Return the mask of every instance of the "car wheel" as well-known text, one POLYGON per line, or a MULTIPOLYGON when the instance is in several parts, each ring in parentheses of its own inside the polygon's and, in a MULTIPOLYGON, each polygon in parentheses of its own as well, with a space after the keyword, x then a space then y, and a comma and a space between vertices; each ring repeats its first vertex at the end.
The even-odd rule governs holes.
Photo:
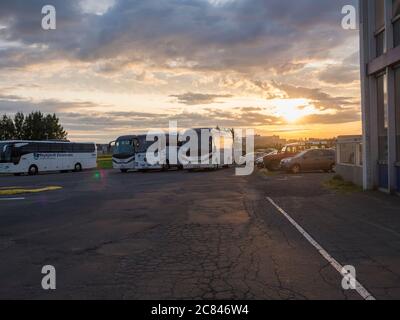
POLYGON ((76 163, 78 164, 75 164, 74 169, 75 172, 81 172, 82 170, 82 165, 80 163, 76 163))
POLYGON ((33 176, 38 174, 38 167, 36 165, 32 165, 29 167, 28 174, 32 176, 33 176))
POLYGON ((267 168, 268 169, 272 171, 278 171, 280 168, 280 161, 274 161, 270 163, 267 168))
POLYGON ((336 171, 336 165, 334 164, 332 164, 330 168, 330 172, 335 173, 336 171))
POLYGON ((300 165, 296 164, 291 167, 291 171, 293 174, 297 174, 300 173, 301 169, 300 165))
POLYGON ((126 173, 129 171, 126 169, 121 169, 120 172, 122 173, 126 173))

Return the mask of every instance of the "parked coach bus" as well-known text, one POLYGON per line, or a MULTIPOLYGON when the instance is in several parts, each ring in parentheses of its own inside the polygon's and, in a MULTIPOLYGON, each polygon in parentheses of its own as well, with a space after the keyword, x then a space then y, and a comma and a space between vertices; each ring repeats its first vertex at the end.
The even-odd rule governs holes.
POLYGON ((78 172, 87 169, 92 169, 97 167, 97 152, 95 143, 73 143, 66 141, 0 141, 0 173, 11 173, 17 175, 26 173, 30 175, 36 175, 40 172, 59 171, 74 171, 78 172))
MULTIPOLYGON (((188 170, 201 169, 217 169, 220 167, 228 167, 234 164, 234 145, 233 134, 229 129, 209 128, 204 128, 200 129, 190 129, 190 131, 196 133, 198 141, 198 148, 194 153, 190 150, 185 154, 184 169, 188 170), (208 137, 208 142, 202 143, 202 134, 208 137), (212 157, 219 157, 218 161, 212 157)), ((191 135, 185 133, 186 136, 191 135)))
POLYGON ((146 156, 148 149, 155 141, 146 141, 146 135, 129 135, 120 137, 115 141, 111 142, 114 146, 113 159, 112 157, 113 168, 119 170, 124 174, 130 170, 138 171, 153 170, 167 170, 173 167, 182 168, 178 165, 170 165, 168 157, 169 153, 169 135, 166 136, 166 149, 161 151, 160 156, 161 161, 154 164, 149 163, 146 156))

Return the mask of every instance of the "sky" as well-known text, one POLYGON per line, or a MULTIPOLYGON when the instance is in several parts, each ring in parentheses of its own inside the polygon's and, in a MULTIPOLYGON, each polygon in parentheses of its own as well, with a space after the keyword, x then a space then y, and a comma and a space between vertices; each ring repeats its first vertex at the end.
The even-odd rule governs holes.
POLYGON ((58 115, 71 140, 106 143, 121 135, 145 132, 150 129, 167 128, 169 120, 176 120, 180 128, 205 127, 253 128, 261 135, 279 135, 285 138, 302 138, 307 137, 328 138, 346 134, 357 134, 361 132, 358 30, 346 30, 341 27, 343 5, 356 5, 356 0, 97 0, 0 0, 0 114, 12 115, 19 111, 26 113, 37 110, 58 115), (56 8, 57 30, 42 30, 42 7, 49 4, 56 8))

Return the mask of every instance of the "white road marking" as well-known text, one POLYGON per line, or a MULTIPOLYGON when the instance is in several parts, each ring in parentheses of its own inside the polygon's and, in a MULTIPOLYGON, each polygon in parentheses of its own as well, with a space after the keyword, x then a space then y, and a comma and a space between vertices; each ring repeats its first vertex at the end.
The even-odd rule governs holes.
MULTIPOLYGON (((330 264, 334 269, 338 271, 342 277, 343 266, 338 262, 325 250, 323 248, 317 241, 313 239, 311 235, 306 232, 293 218, 280 207, 269 197, 267 197, 267 200, 281 213, 286 217, 289 221, 306 239, 311 245, 315 247, 318 251, 330 264)), ((367 289, 363 286, 356 279, 356 290, 361 297, 365 300, 375 300, 371 293, 369 293, 367 289)))
POLYGON ((14 201, 25 200, 25 198, 21 198, 23 197, 19 198, 0 198, 0 201, 14 201))

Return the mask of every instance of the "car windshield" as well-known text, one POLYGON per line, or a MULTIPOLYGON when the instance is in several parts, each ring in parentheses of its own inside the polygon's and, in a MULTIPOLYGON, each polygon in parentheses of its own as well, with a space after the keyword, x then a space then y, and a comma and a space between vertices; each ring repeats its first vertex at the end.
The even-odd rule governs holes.
POLYGON ((11 150, 10 145, 4 143, 0 143, 0 162, 4 163, 8 163, 11 162, 11 150))

